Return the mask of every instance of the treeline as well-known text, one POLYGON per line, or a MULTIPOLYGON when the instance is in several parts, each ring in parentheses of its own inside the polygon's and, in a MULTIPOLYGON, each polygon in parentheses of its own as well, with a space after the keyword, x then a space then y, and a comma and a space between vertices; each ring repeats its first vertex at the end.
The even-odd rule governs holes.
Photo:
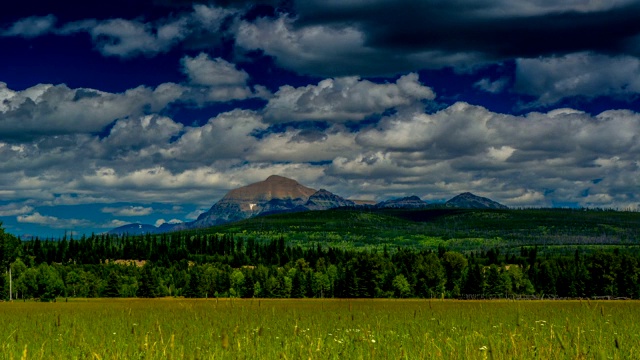
MULTIPOLYGON (((436 250, 417 250, 406 248, 371 250, 347 250, 319 246, 304 247, 287 245, 282 237, 266 242, 227 235, 197 234, 171 234, 138 237, 101 235, 74 239, 22 241, 0 230, 0 259, 3 270, 11 269, 13 299, 37 298, 44 301, 60 297, 147 297, 170 296, 201 297, 301 297, 383 298, 434 297, 459 298, 467 294, 508 297, 518 294, 530 294, 575 297, 606 296, 640 298, 640 255, 618 250, 583 254, 578 250, 571 256, 538 255, 537 247, 521 247, 519 253, 503 254, 497 249, 464 253, 449 251, 443 247, 436 250)), ((9 272, 4 270, 0 280, 0 298, 9 299, 9 272)))

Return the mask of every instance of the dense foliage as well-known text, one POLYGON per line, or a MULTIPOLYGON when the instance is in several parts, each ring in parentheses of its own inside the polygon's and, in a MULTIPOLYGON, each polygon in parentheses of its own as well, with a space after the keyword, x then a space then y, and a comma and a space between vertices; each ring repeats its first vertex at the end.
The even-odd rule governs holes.
MULTIPOLYGON (((610 296, 640 298, 640 257, 636 246, 638 227, 638 213, 523 210, 517 211, 476 211, 433 209, 429 211, 387 211, 383 212, 331 211, 273 216, 211 229, 205 232, 191 232, 133 237, 125 235, 94 235, 77 239, 39 240, 22 241, 1 231, 0 257, 4 270, 11 266, 13 297, 47 300, 59 297, 157 297, 161 296, 294 298, 313 297, 371 298, 446 297, 456 298, 507 297, 521 295, 572 297, 610 296), (410 236, 427 236, 438 239, 436 247, 410 245, 392 240, 410 236), (472 250, 456 247, 466 239, 482 243, 472 250), (354 242, 348 239, 376 238, 383 234, 388 241, 354 242), (605 244, 589 250, 580 244, 605 244), (605 238, 609 241, 593 242, 594 238, 605 238), (505 238, 500 242, 490 241, 496 238, 505 238), (549 242, 540 242, 545 235, 549 242)), ((8 273, 0 277, 0 297, 9 298, 8 273)))

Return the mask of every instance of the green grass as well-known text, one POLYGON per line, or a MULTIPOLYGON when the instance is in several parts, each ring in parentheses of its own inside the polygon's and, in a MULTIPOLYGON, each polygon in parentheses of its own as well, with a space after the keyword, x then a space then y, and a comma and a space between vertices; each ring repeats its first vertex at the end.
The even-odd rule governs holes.
POLYGON ((7 359, 185 359, 503 359, 631 359, 640 357, 640 301, 470 301, 412 300, 245 300, 127 299, 99 300, 48 303, 18 302, 0 304, 0 359, 7 359))

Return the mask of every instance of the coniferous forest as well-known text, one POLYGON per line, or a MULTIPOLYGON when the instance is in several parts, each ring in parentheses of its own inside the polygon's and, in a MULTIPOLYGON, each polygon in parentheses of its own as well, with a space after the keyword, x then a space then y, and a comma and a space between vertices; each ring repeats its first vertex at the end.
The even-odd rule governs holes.
MULTIPOLYGON (((563 215, 566 221, 571 221, 571 216, 583 216, 583 221, 575 220, 575 226, 563 230, 538 224, 517 225, 503 221, 516 211, 489 212, 480 223, 469 220, 477 218, 472 211, 433 216, 426 212, 394 213, 389 226, 417 231, 414 224, 423 224, 422 232, 437 236, 436 225, 441 224, 441 234, 437 246, 395 245, 393 241, 368 246, 360 245, 372 225, 348 221, 340 231, 316 234, 314 238, 343 236, 341 242, 315 241, 303 243, 294 239, 301 234, 301 215, 279 215, 209 230, 138 236, 101 234, 74 238, 23 240, 1 231, 0 258, 3 270, 11 268, 12 298, 47 301, 60 297, 146 297, 182 296, 187 297, 338 298, 457 298, 602 297, 640 298, 640 255, 636 246, 637 213, 589 212, 584 216, 577 212, 563 215), (477 244, 480 232, 492 237, 491 246, 461 247, 457 237, 470 238, 477 244), (352 235, 361 228, 358 246, 344 246, 344 238, 352 235), (565 236, 570 242, 545 245, 539 238, 556 238, 565 236), (604 236, 609 240, 596 247, 576 244, 576 237, 589 244, 604 236), (491 229, 489 218, 502 219, 503 225, 491 229), (527 233, 529 244, 517 240, 527 233), (495 234, 505 236, 496 242, 495 234)), ((9 271, 0 276, 0 298, 9 299, 9 271)), ((326 213, 325 220, 335 223, 336 218, 347 219, 351 212, 326 213)), ((386 232, 385 221, 377 219, 377 234, 386 232)), ((539 220, 549 225, 551 218, 539 220)), ((312 218, 319 219, 317 211, 312 218)))

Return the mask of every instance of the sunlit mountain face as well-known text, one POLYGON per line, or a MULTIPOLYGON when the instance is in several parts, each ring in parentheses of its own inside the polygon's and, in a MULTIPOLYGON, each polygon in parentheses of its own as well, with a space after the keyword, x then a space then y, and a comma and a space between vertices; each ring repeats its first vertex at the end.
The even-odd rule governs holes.
POLYGON ((167 1, 51 2, 26 0, 10 5, 0 13, 0 202, 0 219, 7 231, 20 236, 60 237, 66 234, 100 233, 127 224, 172 225, 194 221, 228 192, 280 174, 312 189, 323 189, 347 199, 375 202, 414 196, 428 203, 441 203, 467 191, 511 207, 590 207, 638 210, 640 181, 640 1, 626 0, 602 2, 494 1, 299 1, 167 1))

